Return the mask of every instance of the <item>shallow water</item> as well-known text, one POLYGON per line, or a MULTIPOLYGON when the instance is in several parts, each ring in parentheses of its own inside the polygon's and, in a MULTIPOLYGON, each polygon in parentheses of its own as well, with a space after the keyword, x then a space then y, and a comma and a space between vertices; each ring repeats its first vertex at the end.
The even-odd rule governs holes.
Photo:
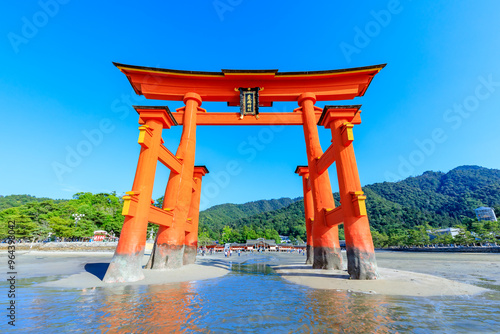
MULTIPOLYGON (((282 279, 267 265, 265 256, 260 259, 250 260, 240 264, 230 264, 231 272, 226 276, 212 280, 145 286, 129 286, 86 289, 60 289, 43 287, 39 283, 58 277, 32 278, 19 281, 17 300, 17 328, 24 332, 53 333, 57 331, 65 332, 143 332, 262 333, 370 333, 374 332, 451 333, 492 333, 500 331, 500 292, 495 291, 474 297, 443 297, 423 298, 383 296, 331 290, 316 290, 290 283, 282 279)), ((5 319, 0 328, 7 328, 5 319)))

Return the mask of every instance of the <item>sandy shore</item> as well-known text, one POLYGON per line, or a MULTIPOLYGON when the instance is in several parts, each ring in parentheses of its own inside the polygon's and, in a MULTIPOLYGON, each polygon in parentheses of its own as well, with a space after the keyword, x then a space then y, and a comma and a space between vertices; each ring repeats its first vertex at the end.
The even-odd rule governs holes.
POLYGON ((317 289, 349 290, 355 292, 390 295, 423 296, 468 295, 471 295, 488 291, 487 289, 446 279, 441 277, 418 273, 385 268, 379 268, 380 279, 371 281, 363 280, 350 280, 346 271, 340 270, 316 270, 304 265, 283 265, 273 267, 283 278, 291 282, 317 289))
MULTIPOLYGON (((68 253, 62 254, 60 253, 36 252, 30 257, 35 256, 44 263, 44 274, 49 270, 53 273, 57 273, 61 274, 61 266, 65 267, 64 272, 72 272, 68 276, 54 281, 43 283, 44 286, 67 288, 80 288, 107 287, 131 285, 150 285, 203 280, 216 278, 226 275, 229 271, 228 263, 215 259, 198 259, 195 264, 187 265, 175 270, 143 270, 146 279, 136 282, 108 284, 102 281, 112 257, 113 253, 106 252, 87 254, 89 253, 80 253, 74 254, 68 253), (61 259, 68 260, 68 256, 74 260, 61 262, 61 259), (67 267, 68 263, 72 263, 71 267, 67 267)), ((145 265, 149 258, 149 254, 143 256, 143 265, 145 265)), ((29 267, 39 267, 41 264, 30 263, 29 267)), ((35 270, 38 274, 40 274, 40 270, 35 270)))
MULTIPOLYGON (((105 284, 101 280, 114 253, 111 252, 31 252, 18 252, 17 257, 19 277, 42 277, 58 276, 42 285, 53 287, 73 288, 110 287, 128 285, 148 285, 211 279, 223 276, 230 272, 231 263, 255 262, 268 264, 283 278, 291 282, 317 289, 332 289, 388 295, 427 296, 458 295, 471 295, 488 291, 485 287, 500 290, 500 254, 422 254, 394 252, 382 252, 377 254, 381 279, 370 281, 350 280, 345 270, 315 270, 303 264, 305 257, 294 253, 245 253, 227 258, 220 254, 202 257, 198 256, 196 264, 185 266, 179 269, 162 271, 144 270, 145 280, 131 283, 105 284)), ((143 264, 147 262, 149 255, 144 255, 143 264)))

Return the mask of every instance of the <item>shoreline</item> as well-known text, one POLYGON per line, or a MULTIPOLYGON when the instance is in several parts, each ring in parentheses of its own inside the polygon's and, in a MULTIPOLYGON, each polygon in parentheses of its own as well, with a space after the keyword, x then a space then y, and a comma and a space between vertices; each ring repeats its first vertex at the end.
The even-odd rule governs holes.
POLYGON ((441 252, 448 253, 500 253, 500 246, 472 246, 468 247, 413 247, 403 248, 405 247, 397 248, 386 248, 376 249, 376 251, 385 251, 408 252, 422 252, 437 253, 441 252))
MULTIPOLYGON (((32 245, 29 243, 24 243, 14 244, 16 251, 35 251, 44 252, 77 253, 92 253, 107 252, 114 253, 118 242, 98 242, 58 242, 36 243, 32 245)), ((375 252, 397 252, 420 253, 473 253, 482 254, 489 253, 496 254, 500 253, 500 246, 493 247, 485 247, 475 246, 473 247, 421 247, 399 248, 376 248, 375 252)), ((9 244, 3 242, 0 246, 0 252, 8 249, 9 244)), ((152 248, 152 243, 146 243, 146 251, 150 251, 152 248)), ((262 254, 287 253, 285 252, 279 252, 267 251, 262 254)), ((252 252, 243 252, 241 253, 252 254, 252 252)), ((215 254, 223 254, 221 251, 215 254)), ((345 248, 341 251, 345 252, 345 248)))
MULTIPOLYGON (((114 252, 118 242, 48 242, 46 243, 24 243, 14 244, 16 251, 29 251, 52 252, 75 253, 114 252)), ((500 246, 472 246, 468 247, 416 247, 382 248, 376 248, 375 252, 399 252, 432 253, 494 253, 500 253, 500 246)), ((0 251, 8 249, 9 243, 0 243, 0 251)), ((146 243, 146 251, 151 250, 152 246, 152 243, 146 243)), ((278 253, 280 252, 264 252, 267 254, 278 253)), ((244 252, 247 253, 252 254, 252 252, 244 252)))

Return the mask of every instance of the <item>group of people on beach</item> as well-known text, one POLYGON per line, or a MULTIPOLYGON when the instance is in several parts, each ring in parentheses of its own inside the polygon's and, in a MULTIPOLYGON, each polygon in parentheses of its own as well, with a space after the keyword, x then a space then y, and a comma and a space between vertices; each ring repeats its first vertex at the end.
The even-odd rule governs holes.
MULTIPOLYGON (((229 248, 230 249, 224 250, 224 253, 225 257, 229 257, 232 256, 233 251, 229 248)), ((241 250, 238 250, 237 252, 238 256, 241 256, 241 250)))

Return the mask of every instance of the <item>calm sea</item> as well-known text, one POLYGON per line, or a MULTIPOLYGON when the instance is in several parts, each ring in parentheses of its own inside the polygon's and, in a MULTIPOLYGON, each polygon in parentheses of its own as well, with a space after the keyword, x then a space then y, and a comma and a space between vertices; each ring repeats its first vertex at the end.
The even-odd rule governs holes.
MULTIPOLYGON (((254 261, 248 261, 241 264, 232 264, 230 274, 220 278, 202 281, 145 286, 112 287, 88 289, 60 289, 43 287, 40 283, 58 278, 52 277, 24 279, 18 282, 16 332, 37 333, 57 333, 80 332, 95 333, 182 332, 221 333, 373 333, 400 332, 423 333, 500 333, 500 290, 473 297, 396 297, 329 290, 316 290, 289 283, 278 276, 267 265, 254 261)), ((1 323, 2 332, 14 332, 5 319, 1 323)), ((6 284, 2 283, 2 291, 6 291, 6 284)))

